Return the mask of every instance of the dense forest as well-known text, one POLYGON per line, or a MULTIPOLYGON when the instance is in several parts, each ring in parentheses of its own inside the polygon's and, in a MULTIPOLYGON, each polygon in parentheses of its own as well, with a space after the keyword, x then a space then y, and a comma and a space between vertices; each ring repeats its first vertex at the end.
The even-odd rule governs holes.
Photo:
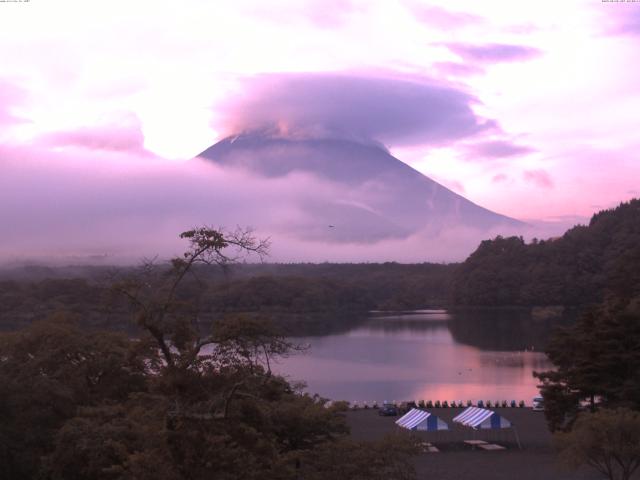
MULTIPOLYGON (((293 334, 316 334, 339 328, 347 328, 365 317, 368 311, 413 309, 446 304, 450 295, 449 287, 455 265, 425 264, 404 265, 395 263, 375 264, 327 264, 246 264, 232 265, 224 269, 203 265, 194 267, 195 275, 184 281, 178 293, 181 299, 192 303, 197 307, 199 321, 206 325, 226 315, 241 313, 267 316, 293 334)), ((66 267, 62 268, 29 267, 0 272, 0 314, 0 324, 3 329, 13 329, 47 317, 62 310, 82 317, 83 323, 94 327, 123 329, 131 325, 127 303, 113 293, 111 286, 115 279, 135 274, 139 268, 66 267)))
POLYGON ((577 226, 567 231, 562 237, 548 240, 534 240, 528 244, 520 237, 498 238, 484 241, 470 257, 456 268, 452 288, 453 304, 494 306, 515 305, 527 306, 538 305, 587 305, 600 303, 610 294, 628 297, 640 293, 640 199, 635 199, 614 209, 602 211, 593 216, 588 226, 577 226))

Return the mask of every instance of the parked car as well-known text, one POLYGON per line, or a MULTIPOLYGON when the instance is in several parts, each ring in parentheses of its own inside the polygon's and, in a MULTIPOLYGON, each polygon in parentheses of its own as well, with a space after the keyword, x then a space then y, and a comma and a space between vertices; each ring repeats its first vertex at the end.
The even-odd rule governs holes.
POLYGON ((378 411, 379 415, 384 416, 397 416, 398 414, 398 409, 395 405, 391 404, 384 404, 378 411))
POLYGON ((543 411, 544 409, 544 401, 543 397, 538 396, 540 397, 534 397, 532 401, 532 410, 535 411, 543 411))

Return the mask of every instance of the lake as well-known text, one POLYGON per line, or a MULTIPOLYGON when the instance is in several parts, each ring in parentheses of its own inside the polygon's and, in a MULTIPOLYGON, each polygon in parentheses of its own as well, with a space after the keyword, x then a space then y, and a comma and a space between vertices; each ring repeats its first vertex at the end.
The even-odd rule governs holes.
POLYGON ((451 311, 434 309, 394 313, 375 312, 364 322, 345 332, 321 336, 294 338, 294 342, 310 345, 307 352, 281 360, 275 369, 292 381, 301 380, 307 383, 307 391, 335 400, 356 401, 360 404, 373 402, 414 400, 467 401, 525 400, 528 405, 538 393, 537 380, 531 375, 535 371, 548 370, 551 366, 542 349, 556 320, 533 320, 529 311, 511 310, 461 310, 451 311))

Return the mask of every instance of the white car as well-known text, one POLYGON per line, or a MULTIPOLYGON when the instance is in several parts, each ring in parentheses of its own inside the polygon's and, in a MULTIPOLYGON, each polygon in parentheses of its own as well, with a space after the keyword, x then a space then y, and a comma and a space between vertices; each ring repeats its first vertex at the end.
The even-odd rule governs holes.
POLYGON ((534 397, 532 403, 532 410, 535 411, 543 411, 544 409, 544 401, 543 397, 538 396, 540 397, 534 397))

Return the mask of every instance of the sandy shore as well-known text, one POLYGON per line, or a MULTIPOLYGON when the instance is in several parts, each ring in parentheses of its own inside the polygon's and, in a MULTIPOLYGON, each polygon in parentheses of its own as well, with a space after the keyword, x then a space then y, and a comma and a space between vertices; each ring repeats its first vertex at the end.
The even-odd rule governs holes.
MULTIPOLYGON (((510 430, 487 432, 477 432, 456 426, 449 432, 436 433, 430 432, 417 432, 420 437, 438 447, 442 452, 420 454, 415 461, 419 479, 494 480, 525 480, 552 479, 565 480, 586 479, 590 480, 602 478, 596 472, 586 469, 576 472, 570 472, 557 465, 555 455, 551 446, 551 435, 546 426, 543 412, 533 412, 530 408, 493 408, 515 425, 523 449, 519 450, 514 434, 510 430), (493 451, 473 450, 462 441, 473 438, 486 440, 507 447, 504 451, 493 451)), ((397 429, 394 422, 399 417, 380 417, 376 410, 348 411, 347 418, 354 438, 360 440, 371 440, 379 438, 397 429)), ((432 413, 438 416, 452 427, 452 418, 464 409, 450 408, 448 409, 429 409, 432 413)))

